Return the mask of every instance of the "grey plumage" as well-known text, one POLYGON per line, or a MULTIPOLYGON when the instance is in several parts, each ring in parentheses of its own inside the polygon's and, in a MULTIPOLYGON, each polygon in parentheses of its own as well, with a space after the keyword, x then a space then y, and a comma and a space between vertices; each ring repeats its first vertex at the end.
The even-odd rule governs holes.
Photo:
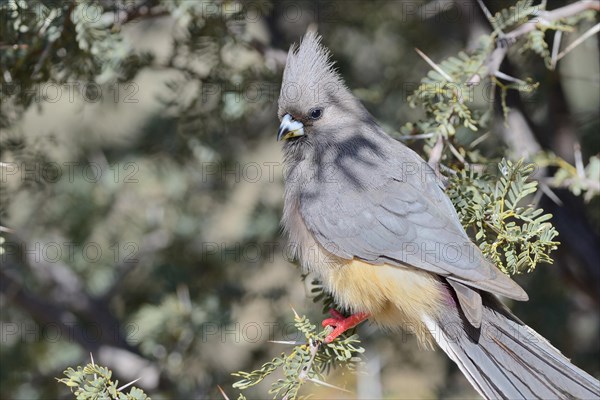
POLYGON ((280 116, 284 111, 297 115, 318 105, 323 105, 326 121, 319 121, 319 133, 302 137, 296 142, 285 142, 284 151, 289 167, 287 180, 294 181, 300 203, 300 213, 311 232, 321 245, 342 258, 357 257, 377 264, 387 262, 421 268, 479 288, 519 300, 527 300, 527 295, 523 290, 487 260, 470 240, 460 224, 456 211, 438 183, 434 171, 416 153, 383 132, 360 102, 340 82, 339 75, 333 70, 326 50, 320 46, 318 36, 308 33, 296 53, 290 49, 279 102, 280 116), (288 85, 301 88, 302 95, 287 99, 284 94, 288 85), (315 91, 319 93, 318 99, 313 98, 315 91))
POLYGON ((448 308, 448 312, 441 315, 438 321, 432 323, 432 333, 437 342, 461 370, 478 392, 489 399, 594 399, 600 397, 600 385, 596 379, 575 366, 545 339, 519 320, 494 297, 483 293, 483 315, 481 329, 475 329, 465 322, 458 308, 448 308))
POLYGON ((345 86, 316 33, 307 33, 299 47, 292 47, 289 52, 279 101, 279 118, 283 121, 278 136, 287 139, 283 146, 286 169, 286 182, 283 224, 305 268, 321 275, 325 285, 340 302, 355 311, 366 312, 388 326, 399 318, 412 322, 417 319, 457 364, 480 393, 487 397, 525 398, 542 394, 560 398, 579 397, 598 393, 598 381, 573 365, 546 341, 511 315, 490 293, 521 300, 528 299, 523 289, 489 262, 469 239, 461 225, 455 210, 430 167, 414 152, 389 136, 376 124, 370 114, 345 86), (536 343, 528 343, 511 332, 516 327, 536 338, 536 343), (505 333, 494 340, 482 341, 482 334, 493 328, 505 333), (449 327, 459 328, 454 332, 448 331, 449 327))

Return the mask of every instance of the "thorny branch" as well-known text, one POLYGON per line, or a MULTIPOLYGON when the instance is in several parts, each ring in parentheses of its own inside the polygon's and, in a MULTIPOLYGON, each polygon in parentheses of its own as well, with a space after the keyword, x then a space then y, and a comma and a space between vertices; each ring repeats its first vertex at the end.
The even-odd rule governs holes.
POLYGON ((520 37, 536 29, 537 24, 548 25, 561 19, 573 16, 587 10, 593 10, 600 11, 600 2, 596 0, 581 0, 577 2, 551 11, 540 11, 535 18, 519 26, 510 32, 499 37, 497 42, 497 46, 486 60, 484 65, 483 72, 474 75, 468 82, 473 83, 479 82, 482 78, 481 73, 485 76, 493 76, 498 72, 499 68, 507 53, 510 46, 520 37))

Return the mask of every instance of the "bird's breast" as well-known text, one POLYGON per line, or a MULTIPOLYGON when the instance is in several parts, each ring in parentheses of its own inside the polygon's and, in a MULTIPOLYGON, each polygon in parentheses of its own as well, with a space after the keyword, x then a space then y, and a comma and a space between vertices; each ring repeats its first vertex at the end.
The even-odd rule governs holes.
POLYGON ((333 268, 324 269, 320 267, 321 277, 325 287, 332 293, 338 304, 355 312, 368 312, 371 316, 370 321, 384 328, 399 329, 414 333, 421 343, 427 347, 431 344, 429 332, 423 322, 423 316, 434 317, 443 309, 443 294, 446 289, 436 276, 423 270, 419 270, 409 267, 400 267, 388 264, 374 265, 358 259, 352 260, 344 260, 333 268))
POLYGON ((421 343, 428 347, 431 343, 428 331, 423 323, 423 315, 433 317, 442 310, 444 286, 434 274, 410 267, 401 267, 388 264, 375 265, 358 259, 343 259, 329 252, 319 244, 307 227, 299 211, 299 203, 297 199, 286 199, 282 221, 291 245, 305 272, 313 273, 322 283, 328 292, 332 294, 339 305, 354 312, 365 312, 371 315, 370 320, 383 327, 395 329, 401 328, 409 332, 414 332, 421 343))

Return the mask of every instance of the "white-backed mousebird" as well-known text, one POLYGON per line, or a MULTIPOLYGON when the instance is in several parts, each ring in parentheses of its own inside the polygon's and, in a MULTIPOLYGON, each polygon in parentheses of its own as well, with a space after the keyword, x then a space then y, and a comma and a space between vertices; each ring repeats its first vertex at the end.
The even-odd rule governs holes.
POLYGON ((456 364, 479 393, 489 399, 575 398, 586 399, 600 398, 600 384, 596 379, 575 366, 546 340, 514 316, 495 296, 500 295, 517 300, 528 300, 525 291, 483 256, 479 249, 469 239, 459 221, 458 215, 431 168, 415 152, 386 134, 360 102, 346 87, 316 33, 308 32, 298 46, 292 46, 288 54, 278 106, 278 115, 281 122, 277 138, 282 141, 286 168, 283 225, 304 269, 317 275, 336 302, 354 313, 347 319, 337 312, 323 323, 335 328, 325 341, 332 341, 344 331, 367 319, 383 327, 408 327, 424 345, 438 344, 456 364))

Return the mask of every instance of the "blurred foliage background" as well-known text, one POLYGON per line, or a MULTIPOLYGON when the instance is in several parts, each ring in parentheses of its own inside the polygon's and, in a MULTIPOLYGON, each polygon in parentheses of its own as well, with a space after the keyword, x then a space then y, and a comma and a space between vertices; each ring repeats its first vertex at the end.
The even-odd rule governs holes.
MULTIPOLYGON (((136 384, 154 398, 220 398, 218 384, 234 399, 232 371, 253 369, 287 349, 267 340, 295 340, 291 306, 314 321, 321 319, 321 307, 312 302, 281 236, 279 221, 282 204, 282 159, 276 137, 276 102, 287 49, 311 26, 318 28, 348 84, 388 132, 401 132, 404 123, 422 118, 422 110, 410 108, 406 100, 430 68, 413 49, 419 48, 435 61, 475 47, 478 37, 492 30, 476 0, 392 1, 172 1, 168 0, 96 1, 10 1, 1 3, 2 31, 0 42, 2 72, 0 158, 0 324, 0 398, 70 398, 69 389, 55 381, 66 367, 87 364, 92 353, 96 362, 110 368, 121 383, 141 378, 136 384)), ((600 219, 598 197, 584 198, 566 184, 547 188, 534 201, 553 214, 561 245, 553 255, 555 263, 516 278, 530 294, 530 302, 511 305, 515 313, 586 370, 599 377, 600 219)), ((511 52, 502 65, 502 71, 541 82, 532 94, 509 93, 506 100, 511 110, 505 123, 499 107, 480 151, 516 159, 546 151, 575 166, 599 153, 600 60, 598 35, 591 36, 549 71, 540 58, 511 52)), ((467 382, 441 351, 421 351, 410 333, 389 334, 365 324, 359 329, 366 352, 361 375, 331 377, 329 381, 351 386, 354 395, 316 386, 309 390, 320 398, 454 398, 477 397, 467 382)), ((557 167, 545 157, 538 165, 537 180, 547 183, 557 167)), ((576 33, 562 35, 565 47, 598 21, 585 21, 576 33)), ((250 390, 248 397, 266 398, 265 385, 250 390)), ((507 5, 500 1, 484 1, 492 13, 507 5)), ((407 143, 422 152, 422 141, 410 139, 407 143)), ((548 9, 566 5, 565 1, 550 1, 548 9)))

